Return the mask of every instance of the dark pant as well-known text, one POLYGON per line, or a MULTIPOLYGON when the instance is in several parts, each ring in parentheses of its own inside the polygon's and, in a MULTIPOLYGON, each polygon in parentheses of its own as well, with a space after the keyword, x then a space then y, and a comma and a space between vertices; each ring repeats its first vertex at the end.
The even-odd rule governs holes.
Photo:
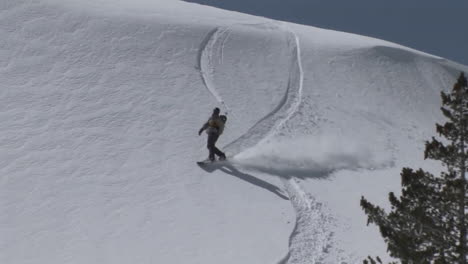
POLYGON ((226 155, 218 149, 215 145, 219 137, 220 136, 216 133, 209 133, 208 136, 207 143, 207 147, 209 151, 209 159, 213 161, 216 155, 220 157, 222 157, 226 155))

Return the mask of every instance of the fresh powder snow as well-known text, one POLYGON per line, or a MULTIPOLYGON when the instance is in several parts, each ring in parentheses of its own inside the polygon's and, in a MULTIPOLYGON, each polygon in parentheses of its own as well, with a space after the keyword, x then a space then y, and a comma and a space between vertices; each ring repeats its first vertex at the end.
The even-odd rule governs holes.
POLYGON ((361 196, 387 207, 387 192, 399 190, 401 166, 440 170, 440 164, 423 160, 424 141, 434 135, 434 123, 441 120, 439 91, 450 89, 460 71, 467 71, 468 67, 392 43, 367 37, 277 21, 175 0, 80 0, 0 0, 0 213, 0 263, 88 263, 252 263, 360 263, 367 254, 388 259, 385 246, 375 226, 366 226, 366 217, 358 205, 361 196), (228 116, 225 132, 217 143, 230 159, 201 169, 195 162, 207 158, 206 135, 196 134, 215 106, 228 116))

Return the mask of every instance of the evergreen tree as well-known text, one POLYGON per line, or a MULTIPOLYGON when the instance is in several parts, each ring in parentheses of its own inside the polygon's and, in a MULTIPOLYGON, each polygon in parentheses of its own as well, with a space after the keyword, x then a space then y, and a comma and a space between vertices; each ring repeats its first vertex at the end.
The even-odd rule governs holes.
MULTIPOLYGON (((447 170, 437 177, 420 169, 416 171, 409 168, 403 168, 401 175, 402 193, 399 198, 392 192, 388 195, 392 210, 387 214, 383 209, 370 203, 362 196, 361 201, 361 206, 368 217, 368 224, 373 223, 377 225, 387 245, 390 256, 398 259, 404 264, 417 264, 434 263, 441 264, 450 263, 467 264, 467 228, 466 213, 468 208, 467 201, 467 183, 465 175, 467 169, 468 111, 468 89, 467 80, 462 72, 450 93, 441 92, 442 102, 441 112, 449 120, 443 125, 436 124, 437 133, 445 139, 443 143, 434 138, 430 142, 426 142, 425 158, 439 160, 447 170)), ((380 263, 370 257, 363 263, 380 263)))

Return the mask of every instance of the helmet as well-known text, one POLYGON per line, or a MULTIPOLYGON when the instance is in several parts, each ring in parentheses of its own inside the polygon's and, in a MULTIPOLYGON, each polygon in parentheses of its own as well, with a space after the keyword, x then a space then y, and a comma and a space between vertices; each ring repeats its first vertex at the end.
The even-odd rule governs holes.
POLYGON ((217 107, 213 109, 213 114, 219 114, 220 113, 220 109, 217 107))

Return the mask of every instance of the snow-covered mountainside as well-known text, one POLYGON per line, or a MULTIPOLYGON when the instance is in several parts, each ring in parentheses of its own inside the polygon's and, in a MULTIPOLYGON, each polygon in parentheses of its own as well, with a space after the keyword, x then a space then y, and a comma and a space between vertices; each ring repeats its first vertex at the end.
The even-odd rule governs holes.
POLYGON ((385 247, 375 227, 366 227, 366 218, 358 206, 362 194, 375 203, 384 204, 389 191, 397 191, 401 166, 436 168, 440 165, 422 161, 423 141, 433 135, 434 122, 441 119, 439 91, 450 88, 460 70, 468 71, 467 67, 391 43, 365 37, 275 21, 178 1, 0 0, 0 263, 253 263, 357 263, 368 254, 385 256, 385 247), (217 144, 228 153, 230 161, 203 169, 194 163, 207 157, 206 138, 196 133, 216 105, 228 114, 227 128, 217 144))

